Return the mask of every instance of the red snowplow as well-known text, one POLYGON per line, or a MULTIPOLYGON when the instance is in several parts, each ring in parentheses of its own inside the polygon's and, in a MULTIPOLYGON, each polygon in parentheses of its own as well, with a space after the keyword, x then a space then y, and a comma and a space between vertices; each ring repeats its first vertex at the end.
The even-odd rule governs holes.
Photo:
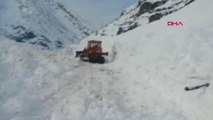
POLYGON ((105 56, 103 55, 108 56, 108 52, 102 52, 102 48, 101 45, 102 41, 95 40, 91 40, 87 42, 89 43, 88 44, 86 48, 82 51, 76 51, 76 56, 74 57, 80 57, 80 59, 84 61, 88 61, 92 63, 98 63, 103 64, 105 62, 105 58, 102 56, 105 56))

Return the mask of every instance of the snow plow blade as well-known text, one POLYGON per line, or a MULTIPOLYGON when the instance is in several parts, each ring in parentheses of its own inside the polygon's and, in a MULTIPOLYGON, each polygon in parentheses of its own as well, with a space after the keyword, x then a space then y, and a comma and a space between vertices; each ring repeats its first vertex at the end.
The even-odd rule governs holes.
POLYGON ((84 51, 76 51, 76 53, 75 57, 79 57, 83 52, 84 51))

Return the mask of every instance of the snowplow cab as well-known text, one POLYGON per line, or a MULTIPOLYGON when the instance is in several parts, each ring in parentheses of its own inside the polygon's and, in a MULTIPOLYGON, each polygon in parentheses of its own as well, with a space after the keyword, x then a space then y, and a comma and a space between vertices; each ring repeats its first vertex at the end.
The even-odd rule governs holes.
POLYGON ((91 40, 89 41, 88 42, 87 48, 86 48, 82 51, 76 51, 76 57, 79 57, 80 55, 81 60, 86 61, 88 61, 92 63, 103 63, 105 62, 105 58, 102 56, 105 55, 107 56, 108 54, 108 52, 102 52, 102 45, 101 47, 102 41, 95 40, 91 40))
POLYGON ((89 41, 88 42, 88 48, 101 48, 101 43, 103 42, 95 40, 91 40, 89 41))

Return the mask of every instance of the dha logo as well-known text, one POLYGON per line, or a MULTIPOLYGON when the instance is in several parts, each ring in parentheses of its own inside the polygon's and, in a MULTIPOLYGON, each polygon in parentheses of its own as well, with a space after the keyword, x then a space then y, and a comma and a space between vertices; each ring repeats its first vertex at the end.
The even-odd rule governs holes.
POLYGON ((168 21, 167 24, 167 26, 183 26, 183 23, 181 22, 168 21))

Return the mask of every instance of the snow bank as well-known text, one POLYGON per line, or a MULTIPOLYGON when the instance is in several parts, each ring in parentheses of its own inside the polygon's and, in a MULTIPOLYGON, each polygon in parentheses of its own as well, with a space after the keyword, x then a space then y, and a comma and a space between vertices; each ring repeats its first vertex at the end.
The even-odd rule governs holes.
POLYGON ((141 115, 138 119, 142 118, 146 119, 145 115, 150 119, 160 119, 169 120, 173 119, 182 120, 197 120, 206 119, 211 120, 213 117, 211 112, 213 109, 211 100, 213 99, 212 92, 212 87, 199 89, 194 91, 187 92, 183 89, 187 86, 194 86, 212 82, 213 63, 212 65, 213 57, 211 52, 213 49, 213 43, 212 38, 213 26, 212 22, 213 18, 211 11, 211 5, 212 1, 208 0, 203 1, 198 1, 180 11, 151 24, 139 28, 117 37, 103 38, 96 38, 92 36, 87 39, 102 39, 106 49, 116 49, 116 59, 108 66, 112 66, 115 70, 119 71, 119 76, 121 77, 119 86, 125 89, 119 89, 123 97, 121 100, 123 104, 128 111, 133 116, 141 115), (180 21, 185 25, 178 27, 171 27, 167 26, 167 21, 180 21), (206 8, 202 10, 198 8, 206 8))

